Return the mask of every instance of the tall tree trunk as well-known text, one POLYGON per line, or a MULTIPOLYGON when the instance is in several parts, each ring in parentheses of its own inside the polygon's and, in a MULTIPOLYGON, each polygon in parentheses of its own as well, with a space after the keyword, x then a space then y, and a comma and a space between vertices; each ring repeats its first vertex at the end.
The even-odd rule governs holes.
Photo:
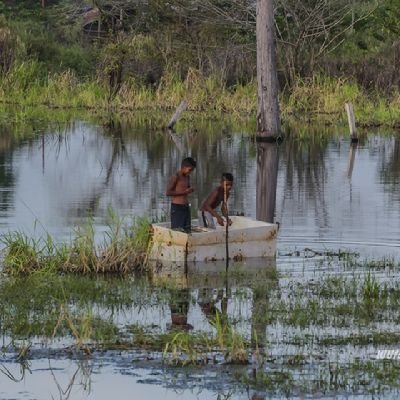
POLYGON ((280 128, 280 115, 278 99, 278 84, 277 75, 275 37, 274 16, 274 8, 273 6, 274 0, 257 0, 256 32, 257 48, 257 81, 258 91, 257 114, 257 136, 275 138, 279 136, 280 128))
POLYGON ((276 140, 280 133, 280 115, 278 99, 278 85, 276 59, 274 16, 273 0, 257 0, 257 13, 256 28, 257 50, 257 85, 258 89, 257 114, 257 137, 258 141, 257 152, 257 173, 256 216, 258 220, 269 222, 273 222, 275 213, 277 184, 278 162, 278 146, 274 143, 261 143, 266 141, 269 142, 276 140))

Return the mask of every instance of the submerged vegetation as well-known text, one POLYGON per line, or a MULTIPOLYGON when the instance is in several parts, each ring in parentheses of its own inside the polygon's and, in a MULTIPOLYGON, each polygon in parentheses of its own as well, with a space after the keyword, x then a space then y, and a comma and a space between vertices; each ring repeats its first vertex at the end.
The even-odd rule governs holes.
POLYGON ((84 277, 36 274, 25 277, 10 276, 0 281, 0 331, 4 338, 2 354, 24 353, 24 361, 43 356, 44 347, 63 358, 65 350, 95 358, 127 351, 123 357, 132 357, 132 369, 140 360, 170 367, 192 367, 208 369, 223 368, 226 379, 266 393, 273 392, 290 396, 302 393, 335 393, 339 390, 350 392, 382 394, 398 390, 399 360, 386 358, 379 350, 395 349, 399 342, 398 326, 399 322, 400 287, 398 280, 400 269, 397 263, 386 260, 372 262, 346 252, 328 253, 304 260, 304 269, 279 272, 265 269, 249 272, 246 266, 238 264, 227 274, 195 272, 187 278, 163 280, 139 278, 84 277))
POLYGON ((3 268, 6 273, 12 275, 28 275, 34 273, 69 273, 84 274, 113 273, 122 274, 131 273, 145 268, 145 261, 150 234, 150 223, 146 217, 134 219, 131 224, 116 216, 113 211, 109 210, 108 230, 102 244, 97 241, 93 224, 91 220, 75 229, 73 240, 69 243, 57 243, 49 234, 45 237, 36 238, 27 236, 24 232, 11 232, 3 235, 1 239, 4 246, 3 268))

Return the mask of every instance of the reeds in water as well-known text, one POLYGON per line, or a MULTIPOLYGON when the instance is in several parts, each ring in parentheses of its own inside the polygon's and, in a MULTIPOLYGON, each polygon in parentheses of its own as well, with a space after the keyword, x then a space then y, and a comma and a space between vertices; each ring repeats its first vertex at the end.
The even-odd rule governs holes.
POLYGON ((150 223, 146 217, 135 218, 130 225, 110 211, 109 228, 103 243, 97 244, 95 237, 95 232, 93 221, 89 221, 85 224, 76 228, 74 237, 71 243, 58 243, 49 235, 38 239, 29 237, 24 233, 19 231, 7 233, 0 238, 5 247, 3 263, 5 273, 12 275, 28 275, 34 273, 62 273, 93 274, 104 273, 124 274, 145 268, 145 262, 150 232, 150 223))

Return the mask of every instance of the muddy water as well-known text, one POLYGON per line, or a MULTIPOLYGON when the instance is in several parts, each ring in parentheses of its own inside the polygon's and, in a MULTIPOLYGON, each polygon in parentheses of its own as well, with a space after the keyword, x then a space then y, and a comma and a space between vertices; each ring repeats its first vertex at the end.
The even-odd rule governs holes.
MULTIPOLYGON (((161 279, 112 281, 74 280, 9 282, 4 276, 0 282, 0 327, 2 338, 0 357, 0 397, 18 399, 106 399, 118 393, 118 398, 217 399, 279 398, 307 396, 333 398, 370 398, 374 394, 398 399, 398 360, 378 360, 378 350, 399 349, 400 294, 399 243, 400 158, 399 141, 394 133, 366 132, 353 153, 347 136, 333 130, 324 140, 299 140, 294 133, 280 145, 276 218, 281 224, 277 262, 264 265, 236 265, 228 279, 212 268, 207 272, 193 271, 189 277, 179 276, 167 283, 161 279), (250 343, 256 342, 265 352, 262 362, 251 362, 246 366, 226 366, 222 353, 204 368, 172 368, 158 350, 96 350, 89 355, 76 349, 76 340, 68 326, 54 330, 64 309, 64 320, 84 321, 87 316, 96 321, 95 334, 82 331, 88 343, 128 340, 135 336, 133 325, 153 334, 165 334, 175 328, 173 316, 178 308, 191 332, 215 333, 212 318, 216 312, 226 315, 231 325, 250 343), (339 251, 349 251, 345 258, 339 251)), ((99 235, 106 229, 107 208, 111 205, 120 215, 147 215, 162 220, 168 215, 168 202, 164 195, 165 184, 184 156, 191 154, 199 163, 192 180, 196 190, 191 200, 194 213, 199 203, 218 180, 221 172, 230 171, 235 175, 235 185, 230 202, 230 210, 255 217, 256 150, 247 133, 236 132, 234 128, 172 137, 165 133, 127 125, 103 126, 77 121, 58 128, 43 128, 28 138, 5 131, 0 148, 0 231, 17 230, 38 236, 48 232, 61 240, 69 237, 74 226, 88 216, 93 216, 99 235)))

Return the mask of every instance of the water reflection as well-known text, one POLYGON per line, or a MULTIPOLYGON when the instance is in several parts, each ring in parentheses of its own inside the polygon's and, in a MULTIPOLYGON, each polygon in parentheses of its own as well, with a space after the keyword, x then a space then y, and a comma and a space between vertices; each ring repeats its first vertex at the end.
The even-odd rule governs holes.
POLYGON ((369 264, 369 269, 347 255, 329 255, 294 263, 292 268, 277 266, 273 259, 265 264, 233 264, 226 278, 224 264, 191 265, 187 272, 172 270, 164 275, 155 275, 150 279, 97 279, 82 277, 37 276, 22 280, 1 280, 0 285, 0 326, 3 342, 0 357, 0 396, 6 398, 70 398, 107 399, 117 387, 119 396, 139 395, 146 397, 152 394, 176 400, 182 398, 221 398, 225 395, 233 399, 294 397, 299 393, 316 394, 322 398, 345 398, 355 392, 364 398, 371 398, 368 394, 397 397, 398 364, 376 359, 377 350, 397 343, 400 313, 398 305, 400 293, 398 264, 386 269, 379 264, 369 264), (240 333, 249 342, 250 364, 230 366, 223 363, 223 356, 208 359, 204 367, 166 368, 161 355, 163 347, 151 348, 151 338, 155 331, 162 337, 169 333, 171 338, 184 337, 190 324, 195 335, 202 333, 210 339, 218 327, 217 321, 240 333), (60 306, 68 310, 69 321, 58 319, 60 306), (91 351, 82 351, 84 347, 76 339, 73 326, 91 351), (376 297, 366 297, 366 291, 379 291, 376 297), (134 342, 135 335, 144 335, 145 341, 134 342), (175 331, 168 330, 173 321, 175 331), (134 325, 143 329, 132 330, 134 325))
POLYGON ((388 141, 383 150, 382 159, 379 169, 379 175, 385 191, 388 193, 390 200, 398 204, 400 200, 400 195, 397 189, 400 182, 400 140, 396 136, 392 141, 388 141))
POLYGON ((53 367, 50 358, 48 361, 48 370, 51 375, 53 383, 57 390, 58 398, 61 400, 73 399, 79 392, 82 396, 84 393, 87 397, 91 393, 92 381, 92 375, 93 371, 91 363, 86 359, 78 360, 66 379, 59 374, 58 367, 53 367))
MULTIPOLYGON (((267 299, 267 292, 277 285, 276 263, 275 259, 262 263, 233 263, 227 277, 224 264, 191 265, 188 272, 177 270, 172 274, 168 273, 152 275, 149 282, 146 277, 123 279, 114 279, 83 277, 34 276, 24 279, 1 279, 0 284, 0 333, 4 339, 5 344, 10 337, 10 345, 3 346, 19 353, 20 357, 29 353, 30 342, 36 337, 44 337, 49 339, 64 338, 66 345, 76 342, 80 348, 87 348, 86 341, 113 340, 128 326, 136 324, 156 328, 161 332, 171 329, 181 329, 212 330, 216 325, 212 323, 217 314, 225 320, 233 318, 236 313, 245 309, 248 316, 253 312, 260 315, 261 303, 267 299), (14 342, 22 339, 28 341, 28 345, 23 341, 20 347, 14 349, 14 342), (78 334, 79 327, 87 327, 78 334), (257 296, 252 294, 253 290, 257 292, 257 296), (204 321, 210 322, 204 326, 204 321), (258 282, 256 291, 255 282, 258 282)), ((243 321, 243 334, 250 335, 252 331, 243 321)), ((258 331, 260 338, 265 334, 258 331)))
MULTIPOLYGON (((281 223, 278 260, 270 265, 244 265, 241 272, 232 270, 227 281, 224 264, 219 272, 206 265, 179 275, 171 286, 172 276, 154 276, 150 282, 138 279, 116 280, 63 277, 36 277, 22 281, 0 280, 0 330, 2 337, 0 397, 25 397, 48 398, 48 384, 53 382, 52 396, 101 399, 116 395, 110 388, 118 387, 128 396, 133 392, 149 398, 179 398, 178 389, 182 392, 181 398, 199 398, 187 385, 204 391, 204 398, 216 397, 221 393, 234 398, 267 398, 294 386, 291 377, 305 379, 309 393, 347 393, 341 382, 354 382, 359 389, 361 382, 371 382, 369 371, 351 360, 363 358, 378 378, 399 372, 385 364, 370 365, 378 345, 398 342, 398 267, 385 263, 376 267, 380 304, 363 303, 368 282, 364 275, 352 275, 348 260, 343 271, 330 254, 325 265, 318 259, 311 266, 302 258, 283 256, 284 248, 349 248, 367 253, 399 256, 400 141, 392 135, 370 134, 360 140, 358 147, 350 147, 347 136, 334 135, 308 141, 293 137, 286 139, 279 149, 272 146, 260 149, 246 135, 229 131, 189 132, 173 137, 167 133, 111 122, 104 126, 77 121, 58 128, 44 128, 36 135, 18 138, 10 127, 3 130, 0 142, 0 223, 2 231, 20 228, 29 234, 35 226, 61 237, 68 236, 72 226, 87 216, 93 216, 98 230, 103 230, 109 204, 121 215, 140 215, 145 213, 161 219, 169 206, 164 194, 166 181, 180 164, 183 152, 189 152, 198 162, 193 184, 197 188, 192 200, 193 209, 218 182, 221 172, 231 171, 237 180, 230 201, 230 209, 261 218, 256 209, 272 210, 273 201, 257 188, 276 186, 275 215, 281 223), (87 355, 68 352, 64 349, 75 349, 77 339, 71 331, 72 324, 87 327, 81 333, 84 345, 103 340, 134 340, 134 325, 164 334, 172 328, 213 333, 218 319, 241 333, 263 357, 254 359, 248 369, 255 369, 255 386, 269 384, 270 392, 248 392, 234 380, 221 380, 221 370, 207 372, 199 380, 199 371, 172 374, 165 378, 166 370, 143 370, 141 361, 149 363, 149 356, 127 351, 93 353, 83 369, 76 360, 87 355), (271 163, 278 170, 275 178, 264 175, 265 165, 271 163), (15 394, 13 380, 24 379, 24 393, 15 394), (366 340, 366 346, 351 345, 356 327, 359 341, 366 340), (24 348, 30 351, 16 362, 24 348), (290 367, 279 375, 282 364, 290 367), (341 362, 336 369, 331 362, 341 362), (319 362, 315 354, 325 357, 319 362), (47 360, 56 353, 50 364, 47 360)), ((374 390, 388 384, 377 381, 374 390)))
POLYGON ((208 287, 204 287, 199 289, 198 299, 197 301, 200 308, 207 320, 211 326, 215 326, 217 320, 223 323, 227 323, 227 313, 228 301, 229 293, 224 291, 221 287, 216 289, 208 287), (218 303, 222 304, 220 308, 218 308, 218 303))
POLYGON ((274 214, 281 225, 279 246, 324 246, 359 248, 368 252, 374 247, 374 251, 390 251, 397 246, 400 228, 396 222, 400 216, 399 208, 395 204, 400 198, 400 190, 398 185, 399 141, 389 136, 370 135, 361 139, 358 147, 351 146, 347 135, 321 136, 308 141, 298 138, 292 133, 279 148, 265 144, 256 145, 247 135, 226 130, 209 131, 206 135, 199 131, 187 131, 171 136, 168 132, 149 130, 142 126, 134 126, 121 122, 110 121, 103 126, 76 121, 56 129, 53 125, 26 139, 16 139, 14 131, 8 126, 1 143, 0 160, 0 224, 2 232, 11 229, 20 229, 30 234, 50 233, 61 238, 69 237, 71 228, 88 216, 92 216, 99 232, 104 231, 108 205, 113 207, 120 215, 141 215, 145 213, 157 219, 165 219, 169 210, 168 201, 164 194, 167 181, 179 166, 184 152, 192 155, 199 162, 192 180, 196 191, 190 198, 194 217, 199 203, 218 182, 221 172, 231 171, 235 177, 235 186, 230 198, 230 209, 233 213, 243 212, 248 216, 271 220, 274 214))
MULTIPOLYGON (((219 327, 230 326, 249 337, 260 347, 264 346, 266 323, 260 324, 256 320, 263 319, 264 303, 268 293, 278 283, 275 260, 269 260, 267 265, 234 263, 231 267, 230 274, 226 277, 224 264, 191 265, 187 273, 183 270, 175 270, 174 274, 154 275, 149 281, 145 278, 113 279, 81 277, 35 276, 23 280, 3 279, 0 283, 0 331, 4 343, 0 362, 2 375, 15 382, 24 380, 27 393, 33 398, 43 398, 41 383, 46 378, 52 394, 62 399, 87 397, 99 399, 102 386, 96 376, 115 380, 126 376, 136 377, 128 387, 144 382, 142 376, 149 376, 149 371, 138 373, 138 367, 131 361, 140 358, 141 349, 134 351, 129 345, 132 336, 130 327, 134 325, 159 333, 172 330, 181 331, 193 330, 212 333, 219 327), (104 343, 112 348, 114 344, 124 343, 123 354, 102 350, 104 343), (258 295, 253 297, 254 282, 257 282, 258 295), (255 321, 250 328, 249 319, 255 321)), ((225 384, 232 388, 231 377, 220 382, 214 373, 208 378, 206 373, 202 390, 208 393, 207 378, 212 383, 214 390, 222 393, 225 384)), ((148 384, 166 384, 163 378, 164 372, 159 372, 159 379, 149 379, 148 384)), ((8 393, 9 387, 0 376, 1 386, 0 393, 8 393)), ((187 399, 186 386, 181 382, 177 386, 187 399)), ((239 390, 234 390, 234 398, 241 398, 239 390)), ((149 354, 145 352, 143 358, 148 364, 149 354)), ((169 398, 180 398, 175 394, 169 398)))
POLYGON ((349 179, 351 179, 353 171, 355 159, 355 155, 357 150, 357 143, 351 143, 349 153, 348 166, 347 171, 347 175, 349 179))
POLYGON ((13 154, 12 150, 15 142, 12 130, 2 126, 0 137, 0 217, 2 220, 0 224, 5 224, 4 219, 7 219, 13 207, 15 200, 15 173, 13 167, 13 154))
POLYGON ((190 330, 194 327, 190 324, 188 324, 188 316, 189 306, 191 301, 191 297, 190 292, 188 288, 180 288, 178 289, 172 289, 170 295, 170 304, 169 304, 171 315, 171 323, 169 326, 170 329, 190 330))
POLYGON ((278 173, 278 163, 279 149, 277 143, 257 143, 257 175, 256 192, 257 190, 256 199, 257 197, 256 206, 256 219, 267 222, 274 222, 276 202, 277 183, 278 173))

